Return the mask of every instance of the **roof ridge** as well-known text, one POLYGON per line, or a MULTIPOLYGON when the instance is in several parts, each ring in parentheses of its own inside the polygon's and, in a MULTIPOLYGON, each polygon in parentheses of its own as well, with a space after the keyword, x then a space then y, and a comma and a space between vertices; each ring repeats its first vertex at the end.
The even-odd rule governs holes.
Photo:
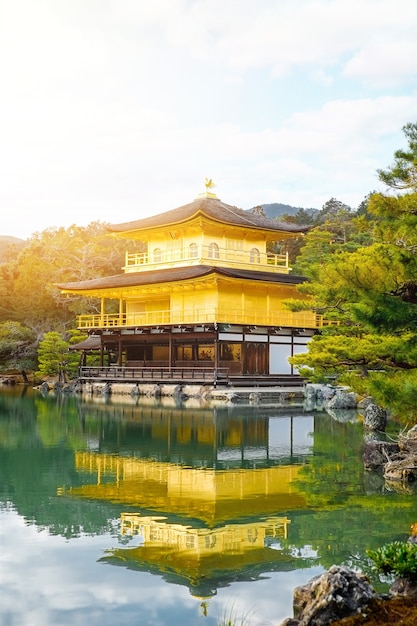
POLYGON ((272 231, 280 231, 297 233, 301 233, 310 228, 287 223, 281 222, 272 218, 262 216, 258 216, 243 209, 225 203, 217 198, 198 198, 192 202, 170 210, 165 212, 131 221, 117 224, 111 224, 106 227, 110 232, 117 233, 126 233, 143 230, 148 230, 155 228, 166 227, 185 222, 200 212, 217 221, 223 221, 235 226, 244 226, 272 231), (230 221, 227 220, 230 214, 230 221))

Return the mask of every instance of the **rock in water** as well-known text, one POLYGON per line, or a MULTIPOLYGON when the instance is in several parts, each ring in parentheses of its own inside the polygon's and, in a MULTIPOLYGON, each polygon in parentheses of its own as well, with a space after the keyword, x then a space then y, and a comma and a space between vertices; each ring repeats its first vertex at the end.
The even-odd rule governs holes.
POLYGON ((392 459, 394 455, 399 453, 400 449, 398 444, 394 442, 379 441, 377 440, 371 439, 369 440, 365 440, 364 449, 364 466, 366 470, 376 470, 381 469, 392 459))
POLYGON ((376 404, 371 403, 366 407, 364 415, 364 429, 368 431, 379 431, 384 432, 386 427, 387 419, 387 412, 376 404))
POLYGON ((356 408, 357 404, 357 397, 355 393, 342 389, 338 389, 334 395, 326 402, 325 407, 331 409, 352 409, 356 408))
POLYGON ((334 621, 360 613, 368 607, 372 600, 376 598, 377 594, 364 574, 357 573, 350 569, 342 566, 332 566, 327 572, 310 580, 306 585, 298 587, 294 590, 293 606, 294 610, 294 618, 290 618, 282 622, 281 626, 327 626, 334 621))

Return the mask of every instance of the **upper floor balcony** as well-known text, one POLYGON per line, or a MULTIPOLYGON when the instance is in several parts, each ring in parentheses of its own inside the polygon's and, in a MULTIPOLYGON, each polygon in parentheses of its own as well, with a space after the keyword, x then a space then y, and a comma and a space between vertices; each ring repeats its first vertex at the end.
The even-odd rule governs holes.
POLYGON ((281 273, 286 274, 290 272, 288 253, 284 254, 262 253, 258 248, 254 247, 249 250, 239 250, 219 247, 215 242, 208 245, 193 243, 184 248, 179 247, 174 249, 164 250, 160 248, 155 248, 151 251, 138 253, 126 253, 124 272, 136 272, 140 270, 152 270, 195 265, 207 265, 281 273))
POLYGON ((146 327, 169 325, 181 325, 188 326, 218 323, 219 324, 227 324, 265 326, 300 327, 312 329, 319 329, 338 322, 326 320, 322 316, 310 311, 295 312, 287 311, 276 311, 269 313, 261 310, 246 312, 235 310, 211 308, 201 308, 193 310, 173 311, 166 310, 124 314, 113 313, 109 314, 105 313, 93 315, 84 315, 78 316, 78 329, 94 329, 146 327))

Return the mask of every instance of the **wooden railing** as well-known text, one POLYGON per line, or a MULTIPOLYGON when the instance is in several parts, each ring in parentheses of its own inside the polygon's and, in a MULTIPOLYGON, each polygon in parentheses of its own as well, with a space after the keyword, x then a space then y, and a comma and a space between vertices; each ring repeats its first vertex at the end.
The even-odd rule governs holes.
POLYGON ((240 325, 298 327, 318 329, 330 325, 338 325, 335 321, 327 320, 313 312, 303 312, 277 311, 272 314, 268 314, 263 311, 254 311, 243 313, 237 310, 219 310, 212 308, 208 309, 201 309, 178 311, 172 311, 166 310, 124 314, 108 314, 82 315, 78 316, 78 329, 106 328, 145 327, 168 325, 182 325, 227 324, 235 324, 240 325))
POLYGON ((197 244, 193 249, 189 246, 172 250, 156 250, 152 252, 126 253, 125 265, 123 269, 127 272, 131 272, 146 268, 146 270, 191 265, 215 265, 219 264, 223 266, 275 272, 288 273, 289 269, 289 260, 288 253, 284 254, 263 253, 255 248, 251 250, 236 250, 197 244))
POLYGON ((79 378, 83 380, 137 382, 160 382, 181 383, 185 382, 196 383, 216 383, 221 381, 224 385, 228 383, 228 368, 200 367, 143 367, 97 366, 93 367, 85 366, 79 367, 79 378))

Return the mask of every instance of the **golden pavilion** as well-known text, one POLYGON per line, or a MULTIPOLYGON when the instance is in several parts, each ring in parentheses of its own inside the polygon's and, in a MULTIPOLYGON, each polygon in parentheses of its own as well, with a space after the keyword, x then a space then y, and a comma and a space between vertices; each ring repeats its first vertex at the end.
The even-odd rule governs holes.
POLYGON ((160 214, 107 227, 113 236, 141 243, 141 252, 126 253, 123 272, 112 276, 57 285, 63 293, 99 298, 101 313, 78 316, 78 328, 88 332, 90 338, 78 347, 86 353, 90 350, 99 351, 102 370, 84 368, 84 376, 134 380, 145 376, 175 381, 196 379, 215 383, 263 379, 267 381, 295 374, 287 359, 294 354, 306 351, 306 344, 323 324, 323 319, 312 311, 292 312, 285 305, 285 300, 299 297, 296 286, 305 281, 303 277, 291 274, 288 255, 269 251, 282 249, 279 244, 290 238, 300 238, 307 229, 269 218, 255 212, 249 212, 223 202, 212 192, 212 181, 206 181, 206 190, 191 203, 160 214))

